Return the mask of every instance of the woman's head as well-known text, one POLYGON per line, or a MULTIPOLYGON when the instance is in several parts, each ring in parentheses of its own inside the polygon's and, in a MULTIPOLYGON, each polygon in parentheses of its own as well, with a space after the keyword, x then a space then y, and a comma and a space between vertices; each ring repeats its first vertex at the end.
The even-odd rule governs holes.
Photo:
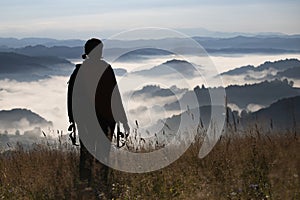
POLYGON ((102 54, 103 44, 101 40, 94 38, 90 38, 85 44, 84 48, 85 54, 82 55, 83 59, 86 59, 87 55, 90 58, 97 58, 101 59, 102 58, 102 54))

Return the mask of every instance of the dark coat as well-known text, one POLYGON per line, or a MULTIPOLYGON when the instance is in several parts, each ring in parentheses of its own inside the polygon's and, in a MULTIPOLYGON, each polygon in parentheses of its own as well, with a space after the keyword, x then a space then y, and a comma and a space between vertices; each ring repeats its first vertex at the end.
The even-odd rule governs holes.
MULTIPOLYGON (((95 108, 97 117, 99 122, 101 126, 104 125, 115 125, 116 122, 122 122, 123 124, 127 123, 127 118, 123 106, 120 94, 112 67, 109 64, 101 77, 97 86, 95 97, 95 108)), ((69 81, 68 88, 68 111, 69 119, 70 123, 74 123, 73 113, 72 108, 72 99, 73 87, 75 82, 76 76, 82 64, 77 64, 75 69, 72 74, 69 81)))

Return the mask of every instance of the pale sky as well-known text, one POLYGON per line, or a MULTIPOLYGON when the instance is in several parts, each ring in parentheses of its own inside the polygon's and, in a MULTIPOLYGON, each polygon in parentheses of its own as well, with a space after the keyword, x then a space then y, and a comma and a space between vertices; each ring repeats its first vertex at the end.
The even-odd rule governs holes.
POLYGON ((279 32, 287 34, 300 34, 300 0, 254 0, 250 1, 236 0, 153 0, 149 1, 143 0, 112 0, 108 1, 96 0, 54 0, 50 1, 42 0, 10 0, 0 2, 0 37, 43 37, 62 38, 66 39, 77 38, 86 39, 93 35, 96 35, 102 38, 107 37, 120 31, 134 28, 147 27, 158 27, 175 29, 185 31, 186 34, 193 36, 198 33, 201 37, 201 28, 207 29, 212 31, 227 32, 243 32, 247 33, 268 32, 279 32))

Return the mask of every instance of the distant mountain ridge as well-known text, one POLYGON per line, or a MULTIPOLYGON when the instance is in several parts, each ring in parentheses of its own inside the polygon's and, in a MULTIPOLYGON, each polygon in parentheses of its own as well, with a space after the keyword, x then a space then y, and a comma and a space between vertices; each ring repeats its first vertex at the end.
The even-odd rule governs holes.
POLYGON ((32 45, 43 45, 48 47, 57 46, 65 46, 72 47, 79 46, 83 46, 85 42, 84 40, 75 39, 61 40, 50 38, 23 38, 19 39, 15 38, 6 38, 0 37, 0 47, 14 48, 18 48, 27 46, 32 45))
MULTIPOLYGON (((31 145, 35 143, 39 143, 43 139, 45 139, 45 135, 42 135, 42 131, 51 130, 53 127, 53 123, 40 116, 40 115, 28 109, 17 108, 9 110, 0 110, 0 151, 7 148, 12 148, 16 147, 21 143, 23 148, 27 148, 32 147, 31 145)), ((47 137, 46 141, 52 141, 51 137, 47 137)))
POLYGON ((293 67, 291 68, 287 68, 289 69, 279 72, 277 72, 276 76, 279 77, 285 77, 295 79, 300 79, 300 67, 293 67))
POLYGON ((300 67, 300 61, 297 59, 287 59, 283 60, 275 61, 273 62, 267 61, 264 63, 256 67, 252 65, 249 65, 240 67, 230 70, 226 72, 221 73, 221 75, 240 75, 245 74, 250 71, 259 72, 266 70, 273 69, 280 71, 283 71, 289 69, 289 68, 300 67))
MULTIPOLYGON (((262 106, 268 106, 279 99, 291 97, 300 95, 300 88, 296 88, 292 87, 291 83, 286 80, 276 80, 272 81, 265 81, 260 83, 252 84, 246 84, 241 86, 237 85, 231 85, 225 88, 226 96, 228 103, 235 104, 241 109, 247 109, 248 104, 256 104, 262 106)), ((200 106, 211 105, 210 96, 210 92, 216 92, 219 90, 223 90, 223 88, 205 88, 204 86, 201 88, 196 86, 193 91, 187 91, 179 100, 165 105, 166 110, 180 110, 179 101, 181 102, 180 106, 181 105, 184 109, 188 106, 191 108, 199 107, 200 106), (196 95, 198 102, 194 102, 194 96, 196 95)), ((225 97, 219 97, 224 99, 225 104, 225 97)))
POLYGON ((284 98, 279 100, 273 103, 269 106, 252 113, 245 114, 241 116, 241 122, 244 126, 250 124, 254 125, 255 123, 261 128, 265 130, 271 130, 284 131, 288 130, 291 131, 300 130, 300 96, 294 96, 296 97, 284 98))
POLYGON ((15 108, 17 109, 7 110, 1 110, 0 113, 0 128, 1 130, 10 129, 21 129, 25 127, 27 128, 30 127, 42 126, 45 127, 52 127, 53 123, 50 121, 48 121, 39 115, 27 109, 15 108))
POLYGON ((206 48, 216 49, 225 48, 243 48, 250 49, 254 48, 271 49, 278 49, 295 50, 299 50, 300 37, 297 36, 293 37, 283 37, 279 36, 263 37, 251 36, 253 37, 247 36, 235 36, 237 37, 227 38, 222 38, 207 40, 203 40, 199 37, 195 37, 193 38, 201 44, 206 48))
MULTIPOLYGON (((195 36, 197 37, 191 37, 210 53, 261 53, 277 53, 300 52, 300 35, 260 35, 256 36, 238 36, 227 38, 203 37, 195 36)), ((43 46, 47 47, 49 51, 55 49, 55 47, 64 47, 75 48, 73 50, 79 53, 79 55, 83 52, 83 48, 85 41, 81 40, 59 40, 47 38, 26 38, 22 39, 10 38, 0 38, 0 46, 1 52, 11 48, 13 49, 23 48, 27 46, 43 46)), ((194 52, 184 45, 191 38, 163 38, 165 39, 123 40, 103 40, 104 45, 107 49, 122 48, 131 49, 144 47, 146 48, 155 46, 159 49, 174 49, 180 47, 180 48, 184 47, 186 52, 194 52)), ((74 56, 75 52, 71 55, 74 56)))
POLYGON ((0 46, 0 52, 11 52, 24 55, 37 57, 38 56, 51 56, 61 58, 79 58, 81 55, 83 51, 83 47, 75 47, 61 46, 57 46, 49 47, 42 45, 30 45, 25 47, 17 48, 4 48, 0 46))
POLYGON ((132 94, 132 95, 133 98, 140 97, 148 98, 147 97, 151 98, 160 97, 164 97, 173 96, 173 95, 182 93, 188 90, 186 89, 181 89, 176 87, 175 85, 170 87, 171 88, 162 88, 158 85, 147 85, 142 88, 142 89, 134 91, 132 94))
POLYGON ((198 71, 197 70, 194 65, 184 60, 172 59, 173 60, 169 60, 161 64, 156 66, 149 69, 141 70, 133 72, 131 73, 133 74, 145 76, 155 77, 162 76, 178 75, 178 74, 182 75, 186 77, 191 77, 196 76, 198 71))
MULTIPOLYGON (((255 112, 249 112, 243 111, 240 116, 237 111, 232 111, 229 107, 227 110, 227 115, 225 116, 229 119, 225 120, 224 129, 229 129, 229 131, 237 131, 238 134, 248 133, 247 130, 255 128, 261 133, 281 133, 282 131, 287 132, 285 131, 295 132, 300 130, 300 96, 295 96, 278 100, 267 107, 259 110, 255 112)), ((166 126, 164 127, 164 131, 177 130, 179 126, 184 126, 184 124, 190 124, 193 120, 191 116, 195 115, 196 117, 196 113, 200 113, 200 120, 198 128, 207 129, 211 121, 211 112, 212 106, 201 106, 188 111, 185 111, 178 115, 174 115, 166 119, 166 126), (186 116, 183 122, 184 116, 186 116), (186 117, 190 116, 189 118, 186 117)), ((220 113, 221 112, 225 112, 225 108, 221 106, 214 106, 214 109, 218 109, 220 113)))
POLYGON ((153 56, 158 56, 173 55, 174 53, 161 49, 149 48, 142 48, 138 49, 135 49, 131 51, 127 52, 126 53, 121 55, 117 60, 118 61, 123 61, 121 62, 127 61, 141 59, 141 60, 145 59, 149 59, 147 58, 153 56))
POLYGON ((4 52, 0 52, 0 79, 4 79, 6 78, 18 80, 23 81, 29 81, 36 80, 48 77, 52 75, 69 75, 74 66, 71 62, 65 59, 51 56, 40 56, 38 57, 28 56, 21 54, 4 52))

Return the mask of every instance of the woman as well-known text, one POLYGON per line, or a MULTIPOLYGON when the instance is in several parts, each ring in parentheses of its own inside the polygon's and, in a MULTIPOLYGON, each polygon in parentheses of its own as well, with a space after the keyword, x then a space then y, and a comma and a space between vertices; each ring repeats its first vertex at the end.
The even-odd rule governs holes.
MULTIPOLYGON (((86 42, 84 47, 85 53, 82 57, 85 61, 84 67, 89 67, 89 63, 96 64, 103 68, 103 73, 100 78, 97 87, 95 97, 95 109, 98 121, 105 135, 111 140, 113 135, 116 123, 120 122, 123 124, 125 131, 129 133, 129 129, 127 120, 114 73, 112 67, 102 59, 103 44, 100 39, 92 38, 86 42)), ((88 151, 80 140, 80 181, 87 182, 88 186, 91 186, 92 181, 95 182, 92 173, 94 158, 88 151)), ((68 88, 68 111, 70 126, 68 130, 74 132, 69 135, 74 145, 76 141, 75 135, 76 128, 72 110, 72 98, 73 88, 77 73, 82 65, 81 64, 77 64, 75 69, 70 78, 68 88)), ((99 172, 98 178, 100 176, 99 185, 107 197, 110 193, 110 187, 108 183, 108 176, 109 172, 108 167, 98 162, 97 163, 97 168, 99 172)))

